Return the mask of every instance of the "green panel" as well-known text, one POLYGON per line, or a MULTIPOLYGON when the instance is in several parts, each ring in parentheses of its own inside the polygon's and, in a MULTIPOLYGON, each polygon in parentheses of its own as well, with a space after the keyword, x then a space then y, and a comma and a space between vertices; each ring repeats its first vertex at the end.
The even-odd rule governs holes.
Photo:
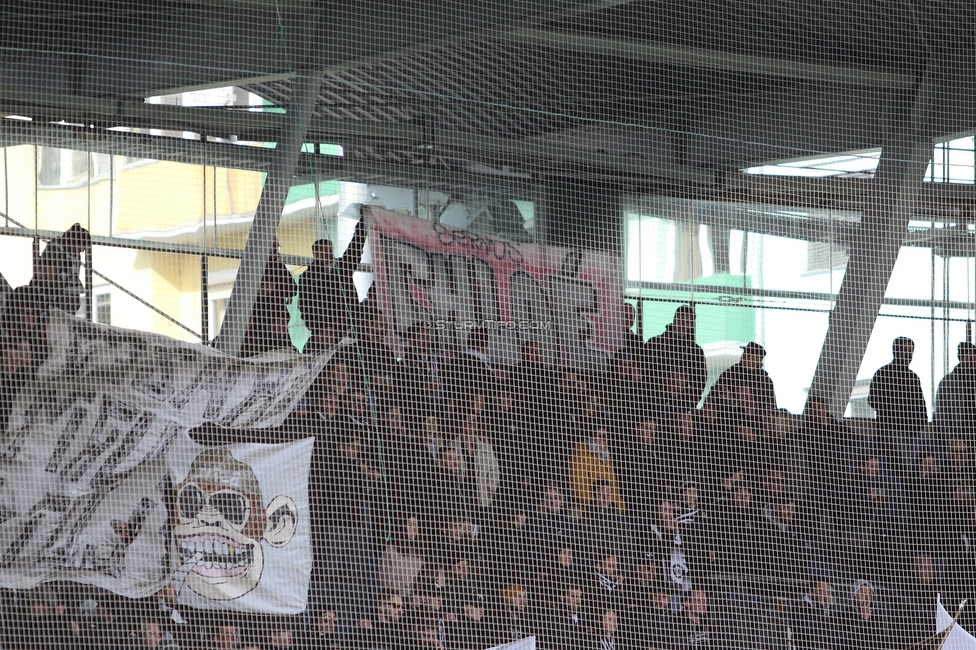
POLYGON ((303 349, 310 337, 310 332, 305 325, 300 313, 298 306, 298 296, 297 294, 288 305, 287 308, 290 315, 288 326, 289 335, 293 344, 299 351, 303 351, 303 349))
MULTIPOLYGON (((753 301, 751 296, 694 291, 697 319, 696 341, 702 345, 718 342, 730 342, 745 343, 756 339, 756 310, 752 307, 753 301)), ((677 308, 692 301, 690 286, 688 291, 675 291, 644 289, 641 293, 643 299, 643 311, 644 339, 661 334, 672 321, 677 308)), ((744 285, 742 275, 721 274, 695 280, 696 287, 703 286, 749 287, 748 277, 744 285)))
MULTIPOLYGON (((311 183, 295 186, 290 188, 286 202, 288 204, 308 198, 312 198, 316 196, 315 185, 311 183)), ((319 182, 319 197, 326 196, 335 195, 339 193, 339 181, 333 180, 319 182)))

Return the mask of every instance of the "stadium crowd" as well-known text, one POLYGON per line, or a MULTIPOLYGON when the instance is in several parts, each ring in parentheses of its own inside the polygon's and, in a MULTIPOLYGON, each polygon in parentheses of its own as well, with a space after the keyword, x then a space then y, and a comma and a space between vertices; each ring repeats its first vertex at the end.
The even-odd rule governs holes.
MULTIPOLYGON (((284 426, 274 431, 197 430, 191 434, 202 443, 277 442, 315 436, 310 492, 313 565, 307 613, 291 618, 179 609, 171 588, 138 602, 92 588, 63 582, 3 594, 3 648, 336 648, 365 649, 434 648, 477 650, 535 635, 540 648, 664 649, 705 648, 901 648, 934 633, 936 594, 949 606, 974 595, 976 579, 976 509, 973 455, 976 400, 976 345, 959 344, 959 364, 940 384, 931 424, 918 377, 910 368, 914 344, 903 337, 893 343, 893 361, 874 375, 869 400, 878 415, 872 426, 857 426, 831 415, 824 397, 811 394, 802 417, 778 409, 762 346, 751 342, 709 388, 705 354, 695 341, 695 308, 681 305, 666 332, 647 341, 632 332, 634 309, 624 305, 625 343, 600 374, 544 365, 539 343, 526 341, 517 366, 497 366, 489 356, 489 330, 474 327, 455 348, 429 323, 416 323, 401 334, 401 355, 387 346, 385 316, 369 302, 358 304, 352 280, 366 236, 359 228, 348 251, 336 261, 327 242, 316 243, 314 264, 295 282, 280 260, 272 259, 259 293, 245 346, 248 354, 288 345, 286 305, 296 296, 312 336, 305 352, 336 349, 333 359, 284 426)), ((78 311, 78 259, 88 234, 72 230, 46 248, 33 283, 14 292, 4 316, 2 409, 44 355, 39 326, 48 307, 78 311)))

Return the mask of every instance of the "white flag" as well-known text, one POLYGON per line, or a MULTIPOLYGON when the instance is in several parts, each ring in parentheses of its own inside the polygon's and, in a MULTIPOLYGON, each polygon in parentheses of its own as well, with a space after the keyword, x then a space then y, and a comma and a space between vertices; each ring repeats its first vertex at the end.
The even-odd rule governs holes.
MULTIPOLYGON (((976 638, 957 624, 956 624, 947 637, 942 647, 943 650, 976 650, 976 638)), ((941 602, 941 596, 937 601, 937 630, 941 632, 951 625, 954 617, 948 613, 941 602)))
POLYGON ((536 646, 536 637, 531 636, 512 643, 496 646, 487 650, 535 650, 536 646))

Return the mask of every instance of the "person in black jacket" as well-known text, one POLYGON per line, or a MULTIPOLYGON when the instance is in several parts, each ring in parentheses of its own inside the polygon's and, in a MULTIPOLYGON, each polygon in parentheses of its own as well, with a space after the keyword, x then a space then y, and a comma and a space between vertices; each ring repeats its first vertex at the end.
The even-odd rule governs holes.
POLYGON ((771 424, 776 411, 776 401, 773 383, 763 368, 763 361, 767 351, 755 341, 742 347, 743 352, 740 361, 722 373, 709 395, 711 400, 713 393, 718 401, 719 419, 727 436, 734 432, 742 439, 754 439, 764 435, 771 424))
POLYGON ((560 650, 583 647, 587 634, 586 617, 584 611, 583 591, 577 582, 568 582, 560 586, 557 598, 547 602, 539 618, 540 636, 539 647, 546 649, 560 650))
POLYGON ((351 639, 351 646, 358 648, 368 648, 372 650, 404 650, 411 646, 407 637, 407 630, 402 620, 405 605, 402 596, 393 592, 384 590, 380 592, 374 611, 368 616, 360 619, 351 639))
POLYGON ((298 292, 298 288, 291 273, 278 256, 278 243, 276 238, 270 254, 258 292, 254 302, 251 315, 242 345, 241 356, 246 357, 281 348, 292 348, 288 326, 290 315, 287 308, 298 292))
POLYGON ((753 500, 753 487, 748 481, 742 480, 730 485, 728 490, 724 490, 717 504, 717 516, 710 523, 718 571, 729 573, 752 573, 756 571, 756 553, 760 545, 760 533, 761 529, 759 512, 753 500))
POLYGON ((81 308, 81 294, 86 290, 79 277, 81 261, 80 254, 91 247, 91 236, 85 228, 76 223, 62 235, 50 241, 38 260, 30 285, 38 310, 54 308, 73 314, 81 308))
POLYGON ((836 418, 830 413, 826 400, 816 395, 811 395, 807 401, 800 430, 800 438, 807 464, 807 478, 811 485, 816 487, 810 492, 810 506, 819 512, 828 515, 837 511, 843 500, 843 488, 846 475, 846 454, 854 439, 845 422, 836 418))
POLYGON ((805 535, 797 519, 795 500, 787 496, 775 500, 764 507, 757 532, 757 536, 760 544, 757 549, 760 554, 759 561, 766 565, 760 564, 759 573, 773 578, 786 579, 792 577, 797 571, 804 572, 810 570, 805 535))
POLYGON ((708 595, 703 589, 692 589, 684 599, 684 611, 677 619, 673 636, 668 647, 678 650, 719 647, 719 640, 714 629, 709 612, 709 600, 708 595))
POLYGON ((890 468, 899 475, 904 475, 910 467, 909 444, 912 438, 919 435, 928 422, 926 405, 919 376, 909 368, 914 354, 914 342, 906 337, 899 337, 894 340, 892 348, 893 361, 877 371, 872 380, 869 395, 869 404, 876 412, 876 433, 878 441, 878 450, 883 460, 887 461, 890 468))
POLYGON ((484 403, 486 409, 492 410, 495 403, 495 374, 488 357, 489 337, 488 328, 478 327, 469 331, 464 351, 452 361, 445 371, 448 394, 455 413, 468 414, 475 403, 484 403))
POLYGON ((842 640, 841 613, 833 593, 831 582, 826 577, 818 577, 810 586, 791 613, 791 624, 794 643, 797 650, 833 650, 839 646, 842 640))
POLYGON ((869 582, 860 580, 855 583, 853 591, 853 604, 851 610, 843 618, 844 638, 841 647, 850 650, 862 650, 868 648, 893 648, 898 647, 889 633, 888 627, 876 605, 874 586, 869 582))
POLYGON ((299 308, 305 323, 312 333, 312 337, 306 346, 306 350, 315 351, 325 350, 346 335, 352 326, 359 307, 359 301, 352 275, 358 270, 366 240, 366 230, 362 219, 357 224, 349 246, 340 258, 335 259, 331 242, 326 239, 320 239, 313 244, 312 251, 315 262, 299 277, 299 308))
POLYGON ((695 342, 696 318, 694 307, 690 305, 683 305, 677 309, 673 322, 666 329, 664 333, 647 341, 648 354, 650 358, 650 380, 653 388, 659 394, 668 396, 676 411, 683 412, 696 408, 702 397, 707 381, 707 368, 704 350, 695 342))
POLYGON ((898 640, 897 647, 907 647, 936 633, 936 627, 934 613, 937 599, 940 593, 946 593, 939 586, 936 579, 935 561, 932 555, 920 551, 910 559, 911 566, 909 576, 900 586, 896 614, 893 618, 892 632, 898 640))
POLYGON ((968 342, 960 342, 957 348, 959 363, 940 383, 936 396, 933 417, 933 421, 941 434, 946 437, 961 436, 972 440, 976 431, 976 346, 968 342))

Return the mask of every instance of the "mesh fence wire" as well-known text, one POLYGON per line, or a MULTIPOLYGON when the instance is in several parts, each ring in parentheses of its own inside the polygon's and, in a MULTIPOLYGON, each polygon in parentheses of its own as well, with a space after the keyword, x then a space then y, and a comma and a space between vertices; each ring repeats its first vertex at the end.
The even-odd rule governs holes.
POLYGON ((946 647, 975 647, 976 620, 962 604, 976 596, 976 248, 973 90, 976 68, 974 10, 967 2, 654 1, 337 3, 311 0, 3 3, 0 54, 0 648, 360 649, 629 648, 938 648, 955 617, 946 647))

